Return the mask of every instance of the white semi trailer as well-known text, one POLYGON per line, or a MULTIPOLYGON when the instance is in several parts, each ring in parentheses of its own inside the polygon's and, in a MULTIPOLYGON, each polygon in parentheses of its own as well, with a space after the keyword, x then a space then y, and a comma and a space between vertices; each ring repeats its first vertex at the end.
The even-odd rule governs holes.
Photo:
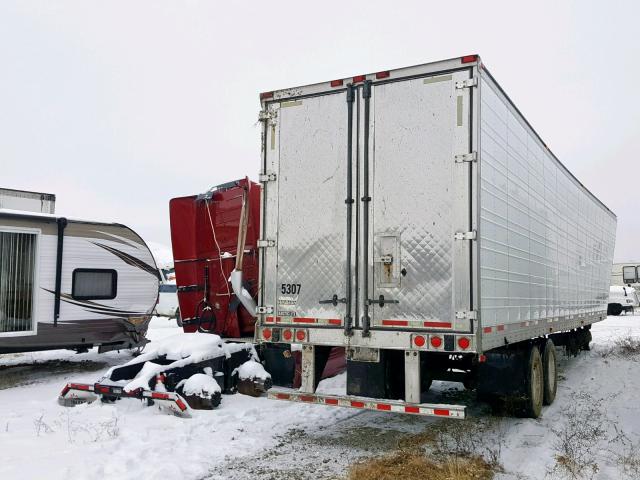
POLYGON ((4 188, 0 188, 0 209, 18 210, 42 213, 51 214, 55 214, 55 202, 56 198, 54 194, 27 191, 4 188))
POLYGON ((589 191, 555 157, 475 54, 427 64, 261 93, 262 149, 262 226, 257 341, 272 344, 302 344, 302 389, 269 391, 272 398, 340 406, 460 418, 465 417, 465 406, 422 403, 433 379, 462 382, 489 402, 509 401, 521 415, 537 417, 555 398, 557 375, 554 345, 564 345, 571 354, 589 347, 591 324, 605 318, 617 217, 589 191), (347 395, 322 395, 315 392, 330 346, 347 347, 347 395))

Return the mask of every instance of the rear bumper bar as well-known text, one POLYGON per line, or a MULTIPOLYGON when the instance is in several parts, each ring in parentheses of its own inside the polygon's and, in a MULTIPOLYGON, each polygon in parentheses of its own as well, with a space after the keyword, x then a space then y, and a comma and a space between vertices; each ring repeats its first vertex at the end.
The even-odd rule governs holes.
POLYGON ((105 385, 98 383, 93 384, 67 383, 58 397, 58 404, 69 407, 84 403, 90 403, 101 397, 106 400, 115 400, 121 398, 131 398, 151 400, 159 405, 168 409, 173 413, 182 417, 191 417, 191 410, 186 401, 178 393, 172 392, 161 392, 138 389, 131 391, 125 391, 121 386, 105 385))
POLYGON ((297 402, 371 410, 378 411, 410 414, 415 415, 462 419, 466 418, 466 406, 441 404, 415 404, 396 400, 374 399, 363 397, 303 393, 297 390, 285 389, 277 389, 271 388, 267 394, 268 399, 295 401, 297 402))

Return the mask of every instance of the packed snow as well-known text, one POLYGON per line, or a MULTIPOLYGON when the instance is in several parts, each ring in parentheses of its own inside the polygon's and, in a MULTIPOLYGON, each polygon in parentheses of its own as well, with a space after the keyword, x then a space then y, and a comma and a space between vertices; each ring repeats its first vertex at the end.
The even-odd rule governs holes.
MULTIPOLYGON (((111 404, 94 403, 65 409, 55 399, 66 382, 95 382, 112 367, 134 359, 130 351, 110 352, 100 355, 94 350, 84 354, 62 351, 0 355, 0 478, 84 479, 97 477, 127 479, 170 477, 189 479, 336 478, 344 474, 349 464, 365 456, 380 455, 395 447, 402 436, 424 432, 451 421, 272 400, 241 395, 223 395, 221 406, 211 411, 194 411, 191 419, 178 418, 130 398, 111 404)), ((558 432, 569 430, 574 412, 596 402, 599 410, 587 410, 586 424, 605 415, 604 434, 594 445, 593 460, 597 466, 596 479, 634 478, 621 459, 638 451, 640 428, 637 400, 640 395, 639 357, 625 350, 624 343, 640 337, 640 316, 611 317, 593 326, 592 350, 574 358, 566 358, 558 348, 560 379, 556 401, 536 420, 487 416, 486 408, 474 400, 470 402, 471 425, 490 419, 490 430, 484 433, 486 443, 499 447, 499 460, 506 472, 497 475, 499 479, 543 478, 552 472, 558 455, 558 432)), ((220 345, 213 335, 181 334, 173 322, 155 317, 148 332, 151 342, 142 358, 156 349, 179 361, 202 350, 220 345), (176 335, 185 342, 163 340, 176 335)), ((453 383, 434 382, 432 398, 451 403, 467 393, 453 383)), ((344 394, 344 375, 321 382, 319 392, 344 394)))
POLYGON ((210 398, 217 393, 221 393, 221 388, 214 378, 212 376, 202 373, 197 373, 187 379, 180 382, 177 387, 182 387, 184 394, 188 396, 193 395, 205 398, 210 398))
POLYGON ((252 380, 256 379, 265 380, 272 377, 264 368, 262 364, 254 360, 249 360, 241 365, 237 370, 239 380, 252 380))

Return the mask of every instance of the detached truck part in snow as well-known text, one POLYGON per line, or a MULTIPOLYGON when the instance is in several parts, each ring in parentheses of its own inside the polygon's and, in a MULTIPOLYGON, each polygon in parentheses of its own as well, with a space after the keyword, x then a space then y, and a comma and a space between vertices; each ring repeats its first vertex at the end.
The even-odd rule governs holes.
POLYGON ((266 344, 302 343, 302 388, 298 390, 271 389, 271 398, 406 413, 463 418, 465 406, 421 403, 433 379, 460 381, 490 402, 513 401, 521 415, 536 417, 555 397, 557 377, 554 345, 565 345, 572 354, 589 347, 591 324, 605 318, 617 217, 593 195, 557 160, 475 54, 445 61, 262 93, 262 202, 257 340, 266 344), (347 347, 347 396, 330 396, 314 394, 328 347, 347 347))

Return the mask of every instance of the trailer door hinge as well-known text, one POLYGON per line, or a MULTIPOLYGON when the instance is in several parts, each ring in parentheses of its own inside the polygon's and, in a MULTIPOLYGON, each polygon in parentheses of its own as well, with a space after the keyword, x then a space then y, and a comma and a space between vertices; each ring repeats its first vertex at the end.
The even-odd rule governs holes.
POLYGON ((467 232, 456 232, 454 235, 454 239, 457 240, 476 240, 477 236, 476 232, 474 229, 473 231, 467 232))
POLYGON ((456 311, 455 315, 456 319, 461 319, 476 320, 477 318, 477 312, 475 311, 456 311))
POLYGON ((259 314, 272 314, 274 310, 275 309, 271 306, 257 306, 256 309, 256 313, 259 314))
POLYGON ((276 243, 275 240, 261 239, 260 238, 257 242, 257 247, 260 248, 275 247, 276 243))
POLYGON ((277 117, 277 110, 267 109, 266 110, 262 110, 259 112, 259 116, 258 120, 261 121, 269 121, 270 124, 275 124, 275 120, 277 117))
POLYGON ((472 162, 476 162, 477 160, 477 154, 474 150, 474 152, 464 154, 456 155, 455 156, 455 163, 472 162))
POLYGON ((457 89, 462 89, 474 87, 477 87, 478 84, 477 77, 472 77, 474 78, 467 79, 463 81, 460 81, 456 82, 455 87, 457 89))
POLYGON ((275 173, 269 172, 262 174, 259 175, 259 182, 264 183, 271 181, 275 181, 277 177, 275 173))

